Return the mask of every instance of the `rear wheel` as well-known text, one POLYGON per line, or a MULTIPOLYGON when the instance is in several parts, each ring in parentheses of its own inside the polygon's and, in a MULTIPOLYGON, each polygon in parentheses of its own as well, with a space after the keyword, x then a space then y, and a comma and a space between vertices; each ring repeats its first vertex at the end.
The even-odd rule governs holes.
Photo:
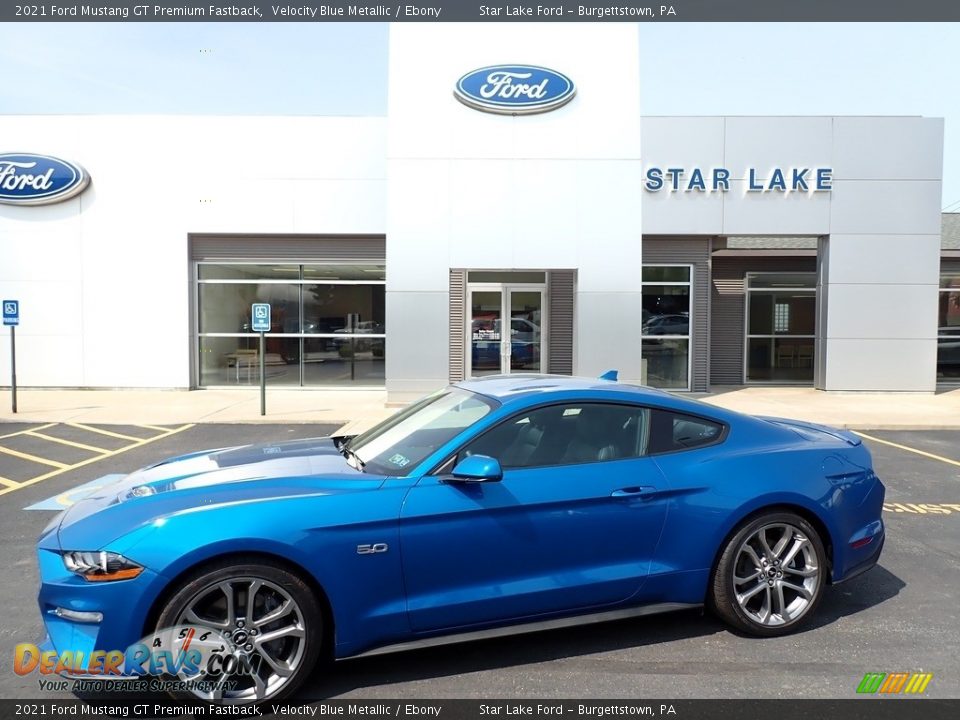
POLYGON ((718 615, 732 626, 752 635, 771 637, 792 632, 811 616, 821 598, 826 580, 826 559, 822 541, 815 529, 802 517, 790 512, 773 512, 764 514, 746 523, 729 539, 722 552, 711 583, 711 602, 718 615))
POLYGON ((163 608, 157 623, 158 633, 170 628, 197 628, 191 637, 204 638, 202 628, 212 631, 210 652, 217 655, 211 666, 209 653, 204 656, 203 669, 212 668, 213 672, 196 674, 191 691, 174 693, 176 697, 245 704, 286 697, 295 691, 310 674, 320 655, 324 635, 322 610, 311 588, 300 578, 285 569, 265 564, 259 559, 255 562, 230 561, 206 567, 184 580, 163 608))

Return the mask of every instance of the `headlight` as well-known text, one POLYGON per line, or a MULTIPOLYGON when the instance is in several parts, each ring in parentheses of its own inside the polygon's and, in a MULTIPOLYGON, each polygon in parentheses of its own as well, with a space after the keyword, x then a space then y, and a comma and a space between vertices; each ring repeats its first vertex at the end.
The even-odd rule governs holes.
POLYGON ((143 571, 143 567, 117 553, 102 551, 92 552, 68 551, 63 553, 64 566, 70 571, 79 575, 88 581, 97 582, 122 580, 135 578, 143 571))

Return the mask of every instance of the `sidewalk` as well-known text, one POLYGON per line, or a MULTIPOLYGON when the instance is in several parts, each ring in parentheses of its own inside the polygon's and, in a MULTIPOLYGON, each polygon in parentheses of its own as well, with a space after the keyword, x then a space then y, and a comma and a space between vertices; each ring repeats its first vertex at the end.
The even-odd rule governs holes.
MULTIPOLYGON (((28 390, 18 391, 19 413, 11 414, 9 391, 0 391, 0 422, 70 422, 104 424, 141 424, 172 425, 190 423, 318 423, 342 425, 351 432, 359 431, 390 415, 396 408, 385 408, 386 393, 381 390, 321 391, 275 390, 267 392, 267 415, 259 416, 259 393, 256 389, 184 391, 170 390, 28 390)), ((801 419, 841 427, 865 429, 960 429, 960 388, 933 394, 889 393, 825 393, 806 387, 716 387, 711 394, 692 396, 709 403, 747 413, 801 419)))

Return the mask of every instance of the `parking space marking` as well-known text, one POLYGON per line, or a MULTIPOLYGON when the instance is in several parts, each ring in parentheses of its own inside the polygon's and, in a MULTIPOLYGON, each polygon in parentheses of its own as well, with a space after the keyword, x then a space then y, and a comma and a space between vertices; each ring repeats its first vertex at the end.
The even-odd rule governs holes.
POLYGON ((872 436, 858 431, 854 431, 855 434, 865 439, 883 444, 945 463, 960 467, 960 461, 955 460, 931 453, 915 448, 872 436))
POLYGON ((0 446, 0 452, 26 460, 37 463, 51 466, 62 469, 69 467, 68 465, 52 460, 40 457, 8 448, 0 446))
POLYGON ((0 435, 0 440, 18 436, 26 434, 32 431, 37 431, 47 429, 53 427, 58 423, 49 423, 36 427, 34 427, 19 431, 2 435, 0 435))
MULTIPOLYGON (((110 452, 106 449, 65 439, 56 437, 32 430, 23 433, 29 436, 67 445, 100 454, 110 452)), ((166 427, 161 430, 166 431, 166 427)), ((154 429, 161 429, 159 428, 151 428, 154 429)))
MULTIPOLYGON (((75 423, 67 423, 69 426, 116 437, 129 439, 131 443, 115 450, 103 452, 92 457, 70 465, 58 463, 56 469, 36 477, 13 484, 8 487, 0 487, 0 496, 79 468, 151 443, 166 438, 194 427, 192 423, 173 428, 165 428, 163 432, 148 438, 136 438, 75 423)), ((41 462, 52 465, 55 461, 48 461, 4 448, 0 446, 0 451, 9 453, 30 460, 41 462)), ((13 435, 24 434, 29 431, 24 431, 13 435)))
POLYGON ((85 430, 120 439, 131 441, 138 441, 143 439, 132 436, 110 431, 104 429, 86 425, 79 423, 64 423, 69 427, 85 430))
POLYGON ((7 479, 0 476, 0 485, 2 485, 11 488, 15 488, 19 487, 19 483, 7 479))
POLYGON ((941 514, 948 515, 953 512, 960 513, 960 503, 914 503, 884 502, 883 507, 884 512, 923 514, 931 514, 936 515, 941 514))
POLYGON ((159 426, 144 424, 140 424, 136 427, 140 427, 160 431, 165 431, 168 429, 163 427, 159 426))

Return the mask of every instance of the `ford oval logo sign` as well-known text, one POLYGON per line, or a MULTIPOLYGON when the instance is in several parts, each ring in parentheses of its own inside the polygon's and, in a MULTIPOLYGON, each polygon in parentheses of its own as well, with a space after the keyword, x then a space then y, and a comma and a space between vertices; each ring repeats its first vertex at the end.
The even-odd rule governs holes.
POLYGON ((75 196, 84 190, 89 182, 89 175, 78 165, 52 156, 24 153, 0 154, 0 203, 19 205, 39 205, 60 202, 75 196))
POLYGON ((454 92, 455 97, 467 106, 486 112, 510 115, 540 113, 554 110, 568 103, 575 96, 576 89, 571 79, 559 72, 542 67, 525 65, 498 65, 478 69, 464 75, 457 81, 454 92))

